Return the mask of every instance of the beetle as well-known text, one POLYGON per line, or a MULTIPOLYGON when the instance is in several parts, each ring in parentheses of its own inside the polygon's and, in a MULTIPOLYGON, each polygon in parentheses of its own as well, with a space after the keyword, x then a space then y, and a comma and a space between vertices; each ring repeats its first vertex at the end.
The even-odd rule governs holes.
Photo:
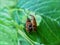
POLYGON ((27 18, 26 25, 26 31, 29 32, 36 31, 37 27, 37 25, 35 17, 33 15, 29 15, 31 16, 31 20, 30 18, 27 18))
POLYGON ((35 17, 33 15, 29 15, 31 16, 31 20, 32 26, 33 31, 36 31, 37 27, 37 25, 35 17))
POLYGON ((30 19, 28 18, 27 17, 26 26, 26 31, 31 32, 32 30, 32 24, 30 19))

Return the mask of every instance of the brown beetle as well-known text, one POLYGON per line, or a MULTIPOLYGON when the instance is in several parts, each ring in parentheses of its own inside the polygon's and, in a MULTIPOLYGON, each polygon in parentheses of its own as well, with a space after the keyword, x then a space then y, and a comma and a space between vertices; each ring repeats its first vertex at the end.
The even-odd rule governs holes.
POLYGON ((30 15, 32 20, 31 19, 32 27, 33 31, 36 31, 37 25, 35 17, 32 15, 30 15))
POLYGON ((26 25, 26 29, 28 32, 35 31, 36 31, 37 25, 35 17, 33 15, 29 15, 31 16, 31 19, 27 18, 26 25))
POLYGON ((30 19, 28 18, 27 17, 26 26, 26 30, 29 32, 33 31, 32 30, 32 24, 30 19))

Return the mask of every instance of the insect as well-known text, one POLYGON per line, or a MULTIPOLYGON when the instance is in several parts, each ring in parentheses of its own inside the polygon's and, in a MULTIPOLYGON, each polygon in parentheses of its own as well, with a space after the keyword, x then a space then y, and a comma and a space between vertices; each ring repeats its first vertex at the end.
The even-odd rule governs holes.
POLYGON ((27 17, 26 26, 26 31, 31 32, 32 30, 32 24, 30 19, 28 18, 27 17))
POLYGON ((32 15, 30 15, 32 20, 31 19, 32 27, 33 31, 36 31, 37 25, 35 17, 32 15))
POLYGON ((35 17, 33 15, 29 15, 31 16, 31 19, 27 18, 26 25, 26 31, 31 32, 32 31, 36 31, 37 25, 35 17))

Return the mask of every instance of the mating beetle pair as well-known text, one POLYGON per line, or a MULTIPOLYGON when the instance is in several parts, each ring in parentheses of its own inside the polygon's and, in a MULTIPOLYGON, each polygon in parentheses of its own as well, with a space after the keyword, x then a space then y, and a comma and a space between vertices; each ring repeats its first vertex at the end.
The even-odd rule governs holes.
POLYGON ((26 25, 26 30, 27 32, 36 31, 37 25, 35 17, 33 15, 29 15, 31 16, 31 20, 30 18, 27 18, 26 25))

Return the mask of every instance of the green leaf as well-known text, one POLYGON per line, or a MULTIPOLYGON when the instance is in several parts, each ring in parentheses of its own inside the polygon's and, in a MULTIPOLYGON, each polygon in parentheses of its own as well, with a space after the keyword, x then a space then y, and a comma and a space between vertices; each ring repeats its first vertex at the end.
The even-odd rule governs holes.
POLYGON ((59 36, 60 32, 60 8, 59 3, 60 5, 60 0, 0 0, 0 45, 17 45, 18 42, 18 45, 60 45, 60 34, 59 36), (35 32, 27 33, 25 27, 27 16, 28 18, 30 14, 34 15, 35 19, 36 17, 37 25, 37 31, 35 32))
POLYGON ((58 22, 48 17, 45 16, 42 16, 43 18, 42 21, 38 27, 38 32, 40 35, 43 43, 44 42, 44 44, 47 44, 47 45, 58 45, 60 41, 59 38, 60 39, 60 36, 59 33, 60 33, 60 26, 58 22), (40 29, 40 30, 39 30, 40 29), (39 31, 40 31, 40 32, 39 31), (45 40, 45 41, 44 40, 45 40))
POLYGON ((4 8, 10 8, 15 6, 17 2, 17 0, 0 0, 0 10, 4 8))
POLYGON ((18 7, 32 11, 39 14, 41 13, 47 16, 54 18, 56 18, 60 16, 59 14, 60 12, 60 5, 59 7, 60 1, 58 0, 36 0, 38 1, 34 0, 21 0, 19 1, 18 2, 18 6, 16 7, 18 7), (57 15, 56 16, 56 14, 57 14, 57 15))
MULTIPOLYGON (((35 13, 35 15, 37 15, 40 16, 39 20, 42 20, 42 21, 40 21, 40 23, 39 23, 40 25, 38 26, 38 28, 37 28, 37 33, 38 33, 37 37, 38 37, 39 34, 39 38, 38 39, 40 38, 43 44, 43 43, 47 45, 59 45, 60 44, 59 42, 60 42, 59 40, 60 40, 60 35, 59 34, 60 34, 59 32, 60 32, 59 30, 60 30, 60 7, 59 4, 60 4, 60 1, 59 0, 19 0, 18 3, 17 7, 24 9, 24 10, 28 10, 29 12, 35 13), (42 18, 40 19, 40 18, 42 18)), ((31 39, 35 41, 38 42, 38 41, 36 40, 37 38, 35 37, 35 35, 34 36, 31 33, 30 35, 27 34, 31 39), (31 36, 30 36, 31 35, 31 36), (34 37, 35 37, 35 38, 34 37), (34 40, 35 39, 35 40, 34 40)), ((37 17, 36 18, 37 19, 37 17)), ((37 22, 38 23, 38 21, 37 22)), ((27 12, 26 12, 27 13, 27 12)), ((34 33, 35 34, 35 33, 34 33)), ((39 42, 40 42, 40 41, 39 42)))
POLYGON ((7 9, 2 9, 4 10, 0 10, 0 45, 17 45, 17 31, 14 27, 14 23, 13 25, 14 22, 9 14, 9 10, 7 9))

